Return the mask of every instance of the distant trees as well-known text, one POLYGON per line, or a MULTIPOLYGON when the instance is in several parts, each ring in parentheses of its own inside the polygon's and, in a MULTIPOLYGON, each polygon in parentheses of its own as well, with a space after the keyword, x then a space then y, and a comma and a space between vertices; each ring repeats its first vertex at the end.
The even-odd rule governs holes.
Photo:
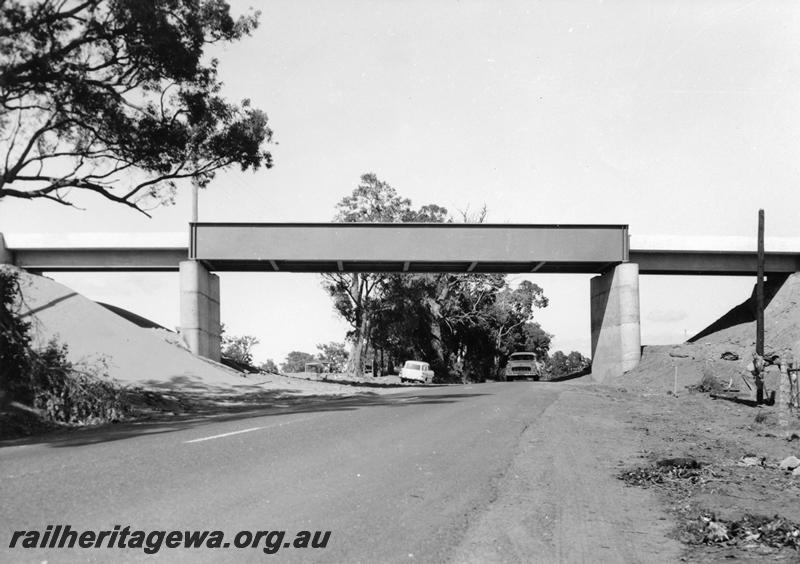
POLYGON ((304 372, 307 363, 323 363, 328 364, 330 372, 341 372, 347 364, 348 354, 344 343, 336 342, 328 342, 330 343, 316 345, 319 353, 315 354, 299 351, 293 351, 288 354, 285 361, 281 366, 282 372, 304 372))
POLYGON ((530 333, 530 346, 546 353, 550 337, 536 326, 530 326, 534 309, 547 306, 547 301, 538 285, 525 281, 516 288, 509 287, 505 276, 497 274, 419 274, 415 275, 390 275, 381 283, 379 305, 375 308, 372 338, 374 346, 389 352, 396 359, 420 358, 428 360, 439 374, 456 374, 462 377, 479 380, 494 376, 510 353, 528 345, 530 333))
POLYGON ((285 362, 281 364, 281 371, 286 373, 301 372, 305 371, 305 364, 308 362, 313 362, 318 359, 313 354, 300 351, 292 351, 287 354, 285 362))
POLYGON ((344 343, 338 342, 328 342, 330 343, 317 345, 318 352, 317 357, 320 362, 328 363, 330 367, 330 372, 340 372, 346 367, 349 356, 344 343))
POLYGON ((548 359, 547 365, 546 367, 551 377, 560 377, 569 374, 567 366, 567 356, 560 350, 554 352, 548 359))
POLYGON ((228 358, 240 364, 249 365, 253 362, 252 348, 260 342, 257 338, 247 335, 242 336, 230 337, 223 341, 222 356, 228 358))
POLYGON ((543 363, 547 362, 552 336, 541 328, 540 324, 536 322, 528 321, 522 327, 516 328, 502 344, 499 348, 500 357, 499 368, 503 368, 507 363, 508 357, 515 352, 529 352, 534 353, 537 359, 543 363))
POLYGON ((231 360, 238 364, 245 366, 252 366, 253 359, 252 348, 260 342, 258 338, 248 335, 239 336, 226 334, 224 323, 221 326, 221 356, 231 360))
POLYGON ((591 365, 591 360, 577 351, 572 351, 567 355, 563 352, 559 350, 554 352, 548 359, 546 364, 546 368, 551 377, 559 377, 580 372, 591 365))
POLYGON ((262 371, 272 373, 280 373, 279 369, 275 362, 271 359, 268 359, 262 363, 258 368, 262 371))
POLYGON ((236 165, 243 170, 272 166, 272 156, 262 147, 270 141, 272 134, 264 112, 250 106, 249 100, 231 104, 220 95, 221 85, 217 75, 217 60, 205 57, 204 50, 209 45, 236 41, 251 33, 258 25, 258 12, 234 20, 227 3, 219 0, 166 0, 145 2, 136 0, 27 1, 10 0, 0 4, 0 201, 4 198, 43 199, 70 206, 76 193, 93 193, 147 214, 149 207, 172 200, 178 181, 187 179, 204 188, 218 171, 236 165))
MULTIPOLYGON (((489 317, 486 322, 494 338, 495 357, 494 364, 496 368, 500 368, 500 357, 509 355, 517 350, 518 343, 522 342, 523 347, 527 348, 529 331, 535 331, 534 327, 528 327, 531 323, 534 308, 542 308, 548 306, 548 301, 540 287, 532 282, 524 280, 515 289, 505 286, 498 294, 496 301, 489 309, 489 317)), ((546 345, 549 347, 549 338, 546 345)))
MULTIPOLYGON (((263 371, 275 373, 286 372, 301 372, 305 370, 306 363, 315 362, 328 363, 332 372, 341 371, 347 363, 348 354, 344 343, 336 342, 331 342, 317 345, 318 355, 301 351, 293 351, 288 354, 285 361, 280 368, 271 358, 264 361, 258 368, 263 371)), ((223 324, 222 343, 222 355, 226 360, 230 360, 243 367, 252 366, 253 362, 252 348, 260 342, 256 337, 247 335, 241 336, 227 335, 223 324)))
POLYGON ((544 331, 538 322, 528 322, 523 326, 522 335, 524 340, 521 345, 514 350, 534 352, 538 359, 543 361, 547 358, 551 343, 552 335, 544 331))

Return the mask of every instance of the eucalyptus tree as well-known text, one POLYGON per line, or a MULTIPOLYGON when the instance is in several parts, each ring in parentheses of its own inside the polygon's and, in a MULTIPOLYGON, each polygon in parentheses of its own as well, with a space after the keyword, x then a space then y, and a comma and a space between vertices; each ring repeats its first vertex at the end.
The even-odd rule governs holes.
POLYGON ((6 0, 0 4, 0 198, 42 199, 73 206, 78 193, 91 193, 146 213, 155 205, 172 201, 179 180, 189 180, 203 188, 214 178, 216 172, 233 166, 254 170, 272 165, 272 156, 265 148, 272 136, 265 113, 244 100, 234 104, 222 98, 216 59, 206 56, 207 46, 237 41, 250 34, 258 25, 257 11, 234 19, 224 0, 6 0))
MULTIPOLYGON (((348 223, 365 223, 444 222, 447 218, 447 209, 431 203, 414 210, 410 199, 401 197, 393 187, 380 179, 373 173, 361 175, 360 182, 350 195, 344 197, 336 206, 334 221, 348 223)), ((327 273, 323 275, 323 286, 334 300, 334 308, 351 325, 347 336, 351 346, 347 367, 348 372, 360 372, 363 362, 363 353, 370 331, 370 324, 373 309, 376 305, 376 295, 379 283, 386 278, 382 273, 327 273)))

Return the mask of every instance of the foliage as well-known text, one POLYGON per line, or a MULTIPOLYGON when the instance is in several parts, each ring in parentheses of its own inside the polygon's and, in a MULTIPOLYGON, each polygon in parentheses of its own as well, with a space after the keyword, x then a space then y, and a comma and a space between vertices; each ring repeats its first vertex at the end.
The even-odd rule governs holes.
POLYGON ((427 359, 438 374, 478 380, 496 375, 513 351, 531 349, 545 354, 551 337, 531 320, 534 308, 547 306, 541 287, 526 281, 515 288, 509 286, 504 276, 493 274, 388 275, 380 286, 379 306, 374 311, 371 337, 375 346, 387 351, 398 360, 413 358, 427 359))
POLYGON ((31 361, 30 356, 30 345, 31 339, 29 334, 30 324, 22 320, 16 309, 16 301, 19 294, 19 285, 17 272, 7 269, 0 269, 0 408, 4 407, 12 398, 17 399, 27 388, 25 376, 31 361))
POLYGON ((590 358, 584 357, 579 351, 571 351, 567 356, 560 350, 555 352, 548 358, 546 369, 552 379, 576 373, 588 368, 591 364, 590 358))
POLYGON ((318 344, 317 347, 318 351, 317 357, 320 361, 330 363, 330 370, 333 372, 340 372, 346 365, 349 356, 344 343, 334 342, 330 342, 326 344, 318 344))
POLYGON ((547 358, 551 343, 552 335, 543 330, 538 322, 529 322, 524 324, 520 333, 520 344, 514 347, 514 351, 522 351, 534 353, 539 360, 544 360, 547 358))
POLYGON ((272 166, 271 154, 261 147, 272 139, 266 114, 245 100, 238 104, 230 103, 220 96, 221 84, 217 76, 217 60, 204 57, 205 47, 216 43, 236 41, 251 33, 258 23, 258 12, 234 20, 224 0, 71 0, 55 2, 51 0, 9 0, 0 5, 0 154, 5 164, 0 177, 0 197, 41 198, 72 206, 72 191, 90 192, 146 213, 150 206, 171 201, 179 180, 189 179, 201 188, 209 184, 218 170, 237 165, 243 170, 272 166))
POLYGON ((238 336, 228 336, 222 333, 222 356, 231 360, 241 365, 251 365, 253 361, 252 348, 260 342, 256 337, 248 335, 238 336))
POLYGON ((334 221, 346 223, 385 222, 400 223, 414 222, 439 223, 446 221, 447 217, 447 209, 434 204, 425 205, 417 210, 413 209, 411 200, 400 196, 392 186, 381 180, 373 173, 368 173, 361 176, 360 183, 351 195, 344 197, 336 206, 337 211, 334 221))
POLYGON ((299 351, 291 351, 287 356, 285 361, 281 366, 282 372, 290 373, 303 372, 305 369, 305 364, 308 362, 314 362, 318 359, 313 354, 299 351))
MULTIPOLYGON (((400 197, 395 189, 372 173, 362 175, 359 184, 352 194, 343 198, 336 206, 337 212, 333 220, 337 222, 445 222, 447 217, 447 210, 431 203, 414 210, 409 199, 400 197)), ((346 337, 351 343, 347 371, 352 372, 360 372, 362 367, 362 355, 370 331, 369 326, 375 306, 375 296, 376 286, 384 280, 385 276, 380 274, 350 273, 346 274, 333 273, 323 275, 323 286, 333 299, 335 310, 352 326, 346 337)))
MULTIPOLYGON (((425 359, 439 376, 481 380, 496 374, 510 352, 529 347, 543 357, 549 349, 550 336, 531 320, 535 308, 547 307, 547 299, 538 285, 525 281, 514 287, 509 285, 505 276, 500 274, 466 274, 333 274, 324 276, 324 285, 334 300, 334 307, 352 326, 347 338, 352 342, 349 370, 359 370, 364 347, 388 352, 390 364, 410 359, 425 359)), ((372 174, 365 174, 352 194, 343 198, 337 206, 336 221, 359 222, 452 222, 445 208, 434 204, 414 208, 411 201, 398 195, 396 190, 372 174)), ((486 216, 485 206, 476 214, 461 212, 462 220, 482 222, 486 216)))
POLYGON ((430 362, 434 370, 441 373, 446 367, 437 351, 436 345, 440 340, 434 320, 431 305, 435 298, 436 282, 434 275, 423 274, 417 275, 406 275, 392 274, 384 277, 380 285, 380 299, 376 301, 376 309, 371 312, 370 337, 373 346, 388 352, 389 356, 400 363, 409 359, 425 359, 430 362))
POLYGON ((543 348, 545 339, 547 348, 549 348, 549 336, 537 334, 535 327, 529 326, 534 308, 542 308, 548 306, 548 301, 540 287, 530 281, 524 280, 513 290, 506 285, 499 291, 496 299, 489 308, 488 315, 484 323, 494 338, 495 356, 500 355, 506 357, 517 350, 516 344, 524 339, 524 345, 527 345, 528 332, 532 332, 531 337, 540 339, 539 349, 543 348))
POLYGON ((31 366, 31 386, 32 406, 43 414, 46 419, 63 423, 86 424, 121 420, 130 410, 121 390, 108 381, 104 380, 94 371, 79 370, 67 360, 67 346, 52 339, 31 366))
POLYGON ((19 285, 17 272, 7 269, 0 269, 0 320, 2 324, 0 337, 0 412, 9 406, 36 411, 44 418, 53 422, 81 424, 120 420, 129 410, 121 390, 108 381, 103 380, 98 368, 76 367, 67 358, 67 347, 53 339, 41 350, 33 349, 29 323, 22 321, 18 308, 19 285))
POLYGON ((262 363, 259 367, 259 369, 265 372, 274 373, 276 374, 280 372, 279 368, 275 362, 271 359, 268 359, 262 363))

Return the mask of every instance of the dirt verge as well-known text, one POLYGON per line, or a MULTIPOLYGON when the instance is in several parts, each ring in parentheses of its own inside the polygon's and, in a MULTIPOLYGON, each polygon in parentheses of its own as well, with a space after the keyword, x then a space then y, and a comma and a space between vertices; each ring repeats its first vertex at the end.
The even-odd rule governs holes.
POLYGON ((660 506, 654 492, 627 487, 615 477, 622 469, 642 463, 642 439, 629 416, 630 398, 613 393, 601 386, 563 383, 540 385, 564 387, 560 397, 542 416, 522 434, 518 453, 500 485, 497 499, 470 528, 465 538, 469 539, 454 556, 453 562, 676 562, 683 550, 678 540, 666 538, 673 527, 668 515, 660 506))
POLYGON ((677 397, 665 393, 631 392, 619 390, 620 395, 631 396, 629 421, 639 432, 643 442, 645 459, 620 473, 619 478, 633 487, 646 489, 656 493, 677 524, 669 535, 685 543, 684 559, 695 562, 738 561, 800 561, 800 476, 792 476, 791 470, 781 468, 780 463, 791 455, 800 456, 800 436, 777 426, 774 406, 752 407, 747 404, 712 398, 710 394, 681 391, 677 397), (658 466, 659 461, 678 458, 697 461, 696 468, 667 468, 658 466))

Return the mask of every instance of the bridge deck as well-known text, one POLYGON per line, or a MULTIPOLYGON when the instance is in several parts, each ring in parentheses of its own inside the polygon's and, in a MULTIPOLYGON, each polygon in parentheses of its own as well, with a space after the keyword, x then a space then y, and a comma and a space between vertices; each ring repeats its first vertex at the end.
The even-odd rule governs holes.
POLYGON ((298 272, 374 271, 389 272, 598 272, 627 259, 627 225, 562 225, 432 224, 213 224, 199 223, 192 226, 190 255, 216 271, 264 270, 298 272))
MULTIPOLYGON (((597 273, 626 260, 639 264, 641 274, 722 275, 755 275, 756 266, 755 239, 736 237, 710 238, 633 236, 627 249, 627 225, 544 225, 318 224, 201 224, 192 225, 193 238, 184 233, 32 235, 6 234, 6 247, 15 265, 35 271, 177 271, 179 262, 194 257, 217 271, 252 271, 327 272, 343 271, 432 272, 597 273)), ((800 239, 767 239, 766 273, 785 274, 800 271, 800 239)))

